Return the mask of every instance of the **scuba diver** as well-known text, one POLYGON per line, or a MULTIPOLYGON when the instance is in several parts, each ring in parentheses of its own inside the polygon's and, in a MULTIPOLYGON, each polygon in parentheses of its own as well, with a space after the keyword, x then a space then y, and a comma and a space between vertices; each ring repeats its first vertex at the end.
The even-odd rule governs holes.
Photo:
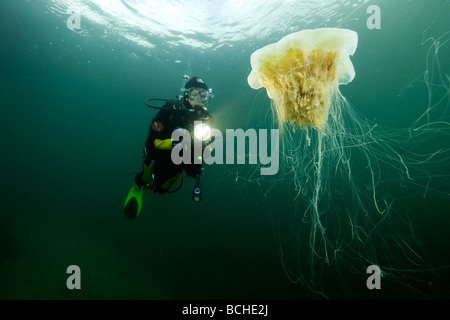
MULTIPOLYGON (((142 171, 135 176, 135 182, 128 194, 124 206, 124 213, 127 218, 134 219, 139 215, 142 204, 142 194, 144 189, 151 189, 158 194, 173 193, 181 188, 183 181, 182 171, 185 171, 187 176, 196 179, 192 195, 193 200, 197 202, 201 200, 201 194, 200 179, 202 171, 202 161, 191 161, 189 165, 185 163, 175 164, 172 160, 171 155, 174 148, 183 141, 183 135, 177 142, 171 138, 173 132, 178 129, 184 129, 190 131, 192 146, 196 137, 202 141, 202 151, 210 141, 208 137, 197 137, 197 130, 194 126, 200 124, 212 128, 213 120, 206 106, 212 96, 212 92, 201 77, 193 77, 183 86, 183 95, 179 95, 176 100, 154 99, 147 99, 146 106, 160 110, 150 124, 148 137, 145 143, 143 155, 142 171), (150 101, 166 101, 162 107, 157 107, 150 105, 150 101), (181 182, 179 187, 174 190, 170 189, 181 175, 181 182)), ((188 80, 188 75, 182 78, 188 80)))

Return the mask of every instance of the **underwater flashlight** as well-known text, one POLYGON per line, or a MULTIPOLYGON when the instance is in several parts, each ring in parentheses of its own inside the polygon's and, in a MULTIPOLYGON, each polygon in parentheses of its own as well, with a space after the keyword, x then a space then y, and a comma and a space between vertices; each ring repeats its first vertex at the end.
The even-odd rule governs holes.
POLYGON ((195 138, 201 141, 207 141, 211 136, 211 129, 208 125, 203 123, 200 123, 196 125, 194 129, 194 134, 195 138))

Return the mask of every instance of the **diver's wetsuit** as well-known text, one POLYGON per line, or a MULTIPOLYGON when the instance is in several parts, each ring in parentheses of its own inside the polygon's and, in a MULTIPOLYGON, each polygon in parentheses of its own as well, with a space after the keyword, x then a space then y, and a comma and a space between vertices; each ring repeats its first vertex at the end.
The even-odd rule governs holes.
POLYGON ((207 110, 203 108, 197 109, 190 108, 185 107, 188 103, 183 104, 182 100, 169 100, 157 114, 153 119, 149 129, 149 134, 145 143, 143 160, 146 167, 141 174, 136 177, 136 183, 140 182, 149 183, 149 177, 145 175, 146 169, 150 168, 155 178, 155 191, 161 193, 167 192, 184 169, 188 176, 196 177, 201 171, 201 164, 183 164, 177 165, 172 162, 171 153, 173 144, 171 137, 173 131, 179 128, 185 129, 191 132, 193 131, 194 121, 201 121, 212 127, 213 119, 207 110))

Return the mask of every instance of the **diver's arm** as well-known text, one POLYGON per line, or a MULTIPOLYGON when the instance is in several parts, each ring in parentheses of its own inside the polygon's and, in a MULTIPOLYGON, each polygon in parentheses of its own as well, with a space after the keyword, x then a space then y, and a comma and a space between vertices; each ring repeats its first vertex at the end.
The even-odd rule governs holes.
POLYGON ((168 110, 161 109, 158 113, 153 119, 149 131, 149 140, 152 141, 155 148, 161 150, 172 150, 173 142, 172 144, 171 134, 170 130, 168 126, 170 119, 172 111, 168 110))

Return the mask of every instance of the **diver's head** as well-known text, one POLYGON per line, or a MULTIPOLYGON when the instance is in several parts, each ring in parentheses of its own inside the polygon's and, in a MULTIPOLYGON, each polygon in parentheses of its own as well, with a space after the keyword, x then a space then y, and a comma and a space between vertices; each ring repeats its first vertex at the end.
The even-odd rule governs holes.
POLYGON ((199 107, 204 107, 208 103, 210 98, 211 98, 211 94, 206 84, 202 78, 197 77, 193 77, 187 82, 185 86, 184 99, 185 103, 188 104, 194 108, 199 107))

